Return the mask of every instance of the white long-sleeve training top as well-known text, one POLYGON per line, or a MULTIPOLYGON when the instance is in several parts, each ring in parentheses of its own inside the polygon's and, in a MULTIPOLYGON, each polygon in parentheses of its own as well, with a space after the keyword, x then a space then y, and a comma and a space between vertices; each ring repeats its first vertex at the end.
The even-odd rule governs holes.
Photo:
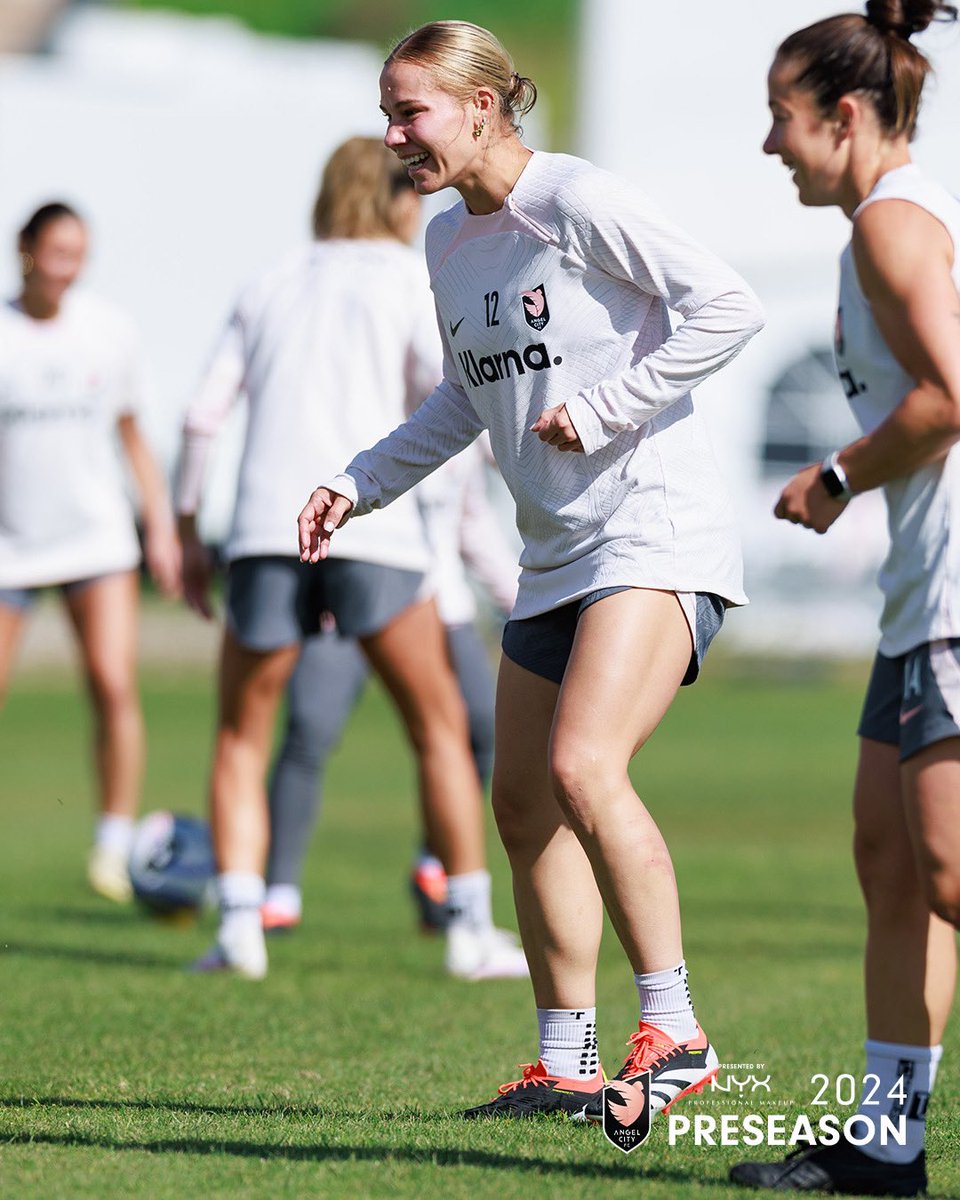
MULTIPOLYGON (((228 560, 257 555, 298 556, 297 515, 318 481, 372 441, 388 432, 431 391, 440 375, 441 355, 426 273, 420 254, 391 239, 322 240, 301 248, 243 291, 186 415, 176 505, 181 514, 198 511, 209 449, 241 393, 248 398, 249 414, 238 478, 234 514, 223 552, 228 560)), ((429 558, 415 499, 407 497, 385 512, 340 531, 332 555, 418 571, 426 570, 429 558)))
POLYGON ((445 351, 443 382, 408 421, 387 438, 355 458, 328 486, 354 500, 357 516, 388 504, 488 427, 496 460, 516 503, 517 522, 524 546, 515 619, 530 617, 602 587, 620 585, 717 593, 731 603, 744 603, 741 557, 730 502, 689 391, 734 357, 762 325, 762 311, 753 293, 734 271, 663 218, 647 198, 617 178, 576 157, 534 153, 500 211, 488 216, 470 215, 462 201, 433 220, 427 232, 427 259, 445 351), (560 452, 529 431, 543 409, 565 403, 586 453, 560 452), (684 318, 672 333, 668 308, 684 318))

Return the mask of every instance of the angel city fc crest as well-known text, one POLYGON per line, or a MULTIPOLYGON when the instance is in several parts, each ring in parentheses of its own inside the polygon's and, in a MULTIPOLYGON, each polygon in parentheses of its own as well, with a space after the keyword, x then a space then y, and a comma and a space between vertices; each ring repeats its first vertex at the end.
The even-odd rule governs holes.
POLYGON ((543 330, 549 321, 550 315, 544 285, 542 284, 531 290, 520 292, 526 322, 529 326, 538 331, 543 330))
POLYGON ((602 1123, 604 1135, 616 1147, 625 1153, 629 1153, 643 1143, 650 1134, 652 1114, 650 1104, 651 1071, 645 1071, 627 1081, 614 1079, 604 1086, 602 1099, 603 1119, 602 1123))

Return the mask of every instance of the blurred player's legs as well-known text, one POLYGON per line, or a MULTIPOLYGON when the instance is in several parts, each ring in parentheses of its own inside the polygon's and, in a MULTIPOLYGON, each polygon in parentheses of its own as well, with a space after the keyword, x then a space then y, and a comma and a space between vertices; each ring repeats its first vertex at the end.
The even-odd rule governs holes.
POLYGON ((23 608, 12 601, 7 602, 0 592, 0 711, 2 711, 16 654, 26 622, 26 614, 23 608))
POLYGON ((509 935, 493 927, 489 876, 485 864, 482 800, 478 775, 468 751, 468 732, 465 706, 450 666, 444 632, 432 599, 410 605, 378 633, 360 639, 366 655, 396 703, 417 758, 423 827, 427 844, 444 865, 448 878, 447 970, 452 974, 473 979, 526 975, 525 957, 509 935))
POLYGON ((211 825, 219 873, 220 924, 215 948, 194 965, 199 971, 225 967, 251 978, 261 978, 266 972, 267 964, 260 913, 264 898, 263 872, 269 844, 268 810, 265 783, 277 707, 299 652, 299 643, 268 651, 256 651, 241 645, 228 627, 224 633, 220 661, 218 727, 211 780, 211 825))
POLYGON ((127 866, 142 782, 145 753, 145 737, 137 681, 137 638, 139 587, 137 573, 130 571, 96 578, 64 588, 65 604, 77 638, 84 673, 93 708, 95 761, 100 795, 100 810, 94 844, 88 860, 88 879, 94 890, 111 899, 124 902, 133 896, 127 866))
POLYGON ((270 847, 267 866, 267 893, 262 915, 265 930, 289 929, 300 921, 302 903, 300 888, 304 857, 320 810, 327 757, 338 742, 344 726, 357 701, 368 673, 365 657, 354 639, 341 638, 333 631, 313 635, 304 642, 286 693, 287 720, 283 743, 275 763, 269 787, 270 827, 270 847))
MULTIPOLYGON (((447 650, 467 712, 471 750, 482 788, 485 792, 492 773, 494 750, 494 719, 495 685, 487 649, 472 623, 445 626, 447 650)), ((447 879, 442 864, 429 845, 424 845, 411 873, 411 890, 418 911, 421 929, 427 933, 442 932, 447 926, 447 879)))

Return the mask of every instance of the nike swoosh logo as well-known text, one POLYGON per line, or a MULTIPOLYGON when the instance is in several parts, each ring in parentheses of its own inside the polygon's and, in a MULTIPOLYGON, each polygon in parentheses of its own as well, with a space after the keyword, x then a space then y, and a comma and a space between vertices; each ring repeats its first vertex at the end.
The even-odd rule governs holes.
POLYGON ((915 716, 922 711, 924 705, 920 705, 911 709, 901 712, 899 716, 899 723, 901 726, 907 723, 915 716))
POLYGON ((451 322, 449 326, 452 339, 455 338, 459 329, 465 318, 461 316, 461 318, 455 325, 451 322))

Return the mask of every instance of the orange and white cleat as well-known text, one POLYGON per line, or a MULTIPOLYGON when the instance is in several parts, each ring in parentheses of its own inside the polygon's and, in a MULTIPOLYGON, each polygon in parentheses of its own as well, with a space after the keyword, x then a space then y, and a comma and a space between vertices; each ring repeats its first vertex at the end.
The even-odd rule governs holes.
POLYGON ((596 1099, 599 1104, 604 1082, 602 1069, 592 1078, 575 1080, 549 1075, 542 1061, 521 1066, 522 1078, 500 1086, 496 1097, 489 1102, 467 1110, 463 1113, 464 1119, 491 1118, 525 1118, 542 1114, 559 1114, 582 1120, 585 1108, 596 1099))
MULTIPOLYGON (((631 1051, 613 1081, 630 1082, 645 1072, 650 1071, 650 1115, 668 1111, 680 1099, 691 1094, 701 1093, 710 1080, 716 1076, 719 1066, 718 1056, 699 1025, 695 1037, 679 1043, 657 1027, 641 1021, 639 1028, 628 1040, 631 1051)), ((599 1093, 584 1110, 586 1120, 603 1121, 603 1096, 599 1093)))

